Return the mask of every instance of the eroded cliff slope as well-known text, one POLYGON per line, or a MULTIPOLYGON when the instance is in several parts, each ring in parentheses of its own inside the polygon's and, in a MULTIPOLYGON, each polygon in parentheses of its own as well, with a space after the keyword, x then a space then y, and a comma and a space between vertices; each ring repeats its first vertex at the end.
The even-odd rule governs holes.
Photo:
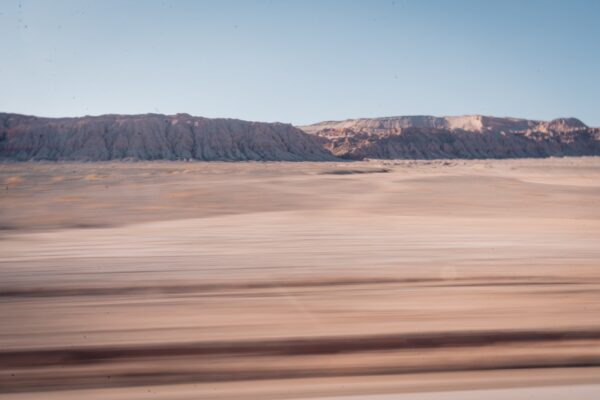
POLYGON ((67 118, 41 118, 16 114, 0 113, 0 158, 19 160, 88 160, 92 161, 126 159, 151 160, 158 159, 173 160, 182 159, 235 161, 254 160, 289 161, 323 161, 336 159, 324 147, 325 139, 305 133, 289 124, 252 122, 230 119, 210 119, 181 114, 170 116, 156 114, 134 115, 106 115, 95 117, 67 118))
POLYGON ((550 121, 540 121, 510 118, 502 118, 474 115, 450 117, 415 116, 347 120, 343 121, 329 121, 301 127, 306 132, 327 139, 327 147, 334 155, 348 159, 381 158, 393 159, 397 158, 424 159, 447 158, 501 158, 600 155, 600 129, 589 127, 575 118, 563 118, 550 121))

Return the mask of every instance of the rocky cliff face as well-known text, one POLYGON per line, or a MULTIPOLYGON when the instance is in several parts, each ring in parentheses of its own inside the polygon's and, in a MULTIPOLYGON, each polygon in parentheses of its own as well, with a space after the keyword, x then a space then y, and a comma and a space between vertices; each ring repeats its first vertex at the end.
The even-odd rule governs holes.
POLYGON ((210 119, 181 114, 170 116, 154 114, 125 116, 121 115, 107 115, 95 117, 69 118, 40 118, 15 114, 0 113, 0 158, 18 160, 105 160, 128 159, 150 160, 159 159, 171 160, 182 159, 237 161, 248 160, 301 161, 323 161, 336 159, 325 148, 326 139, 308 134, 288 124, 251 122, 229 119, 210 119))
POLYGON ((335 121, 328 121, 312 125, 301 127, 304 131, 328 140, 327 148, 336 156, 351 159, 376 158, 411 158, 421 159, 444 158, 493 158, 600 155, 600 129, 588 127, 579 120, 572 118, 564 118, 551 121, 538 121, 510 118, 500 118, 475 115, 454 117, 413 116, 335 121))
POLYGON ((540 157, 574 155, 600 155, 600 129, 588 127, 577 119, 567 118, 545 121, 477 116, 442 117, 418 116, 332 121, 296 128, 288 124, 251 122, 231 119, 210 119, 181 114, 170 116, 154 114, 124 116, 120 115, 74 118, 40 118, 15 114, 0 113, 0 159, 21 160, 110 160, 127 159, 150 160, 158 159, 171 160, 182 159, 236 161, 252 160, 271 161, 326 161, 341 158, 352 159, 375 158, 402 159, 540 157))

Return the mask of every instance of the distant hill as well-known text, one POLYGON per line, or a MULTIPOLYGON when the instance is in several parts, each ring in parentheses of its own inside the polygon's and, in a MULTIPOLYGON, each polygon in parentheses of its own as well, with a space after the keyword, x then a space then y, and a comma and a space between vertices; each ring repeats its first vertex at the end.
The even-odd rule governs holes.
POLYGON ((0 113, 0 158, 16 160, 87 160, 91 161, 133 159, 142 160, 168 160, 191 159, 209 161, 237 161, 254 160, 287 161, 324 161, 336 159, 324 147, 326 140, 306 133, 288 124, 251 122, 232 119, 210 119, 181 114, 169 116, 156 114, 134 115, 106 115, 94 117, 68 118, 41 118, 16 114, 0 113))
POLYGON ((289 124, 252 122, 232 119, 213 119, 191 116, 187 114, 167 115, 154 114, 134 115, 109 115, 75 118, 43 118, 0 112, 0 160, 84 160, 91 161, 114 160, 177 160, 188 159, 208 161, 331 161, 345 159, 381 158, 390 159, 483 158, 499 158, 600 155, 600 129, 589 127, 575 118, 564 118, 548 121, 490 117, 477 115, 449 117, 414 116, 328 121, 297 128, 289 124))
POLYGON ((540 121, 511 118, 502 118, 477 115, 438 117, 428 116, 407 116, 330 121, 299 127, 306 132, 327 139, 327 147, 334 155, 349 159, 378 158, 396 159, 475 158, 501 158, 594 155, 600 155, 600 129, 587 127, 584 123, 574 118, 563 118, 550 121, 540 121))

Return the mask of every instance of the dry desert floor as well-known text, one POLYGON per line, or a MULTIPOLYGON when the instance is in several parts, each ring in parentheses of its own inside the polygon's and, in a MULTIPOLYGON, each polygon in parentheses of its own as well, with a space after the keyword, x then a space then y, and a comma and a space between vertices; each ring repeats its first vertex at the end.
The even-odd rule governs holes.
POLYGON ((0 396, 4 399, 435 399, 600 398, 600 158, 444 161, 374 161, 339 163, 208 163, 182 162, 83 163, 0 163, 0 396))

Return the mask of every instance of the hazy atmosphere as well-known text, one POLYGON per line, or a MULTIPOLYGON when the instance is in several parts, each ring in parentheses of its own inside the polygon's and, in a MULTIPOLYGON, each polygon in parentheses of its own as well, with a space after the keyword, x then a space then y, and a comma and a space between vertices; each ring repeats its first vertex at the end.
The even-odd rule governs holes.
POLYGON ((4 55, 0 68, 0 110, 42 116, 64 117, 116 113, 185 113, 207 117, 225 117, 259 121, 279 121, 301 125, 324 120, 397 115, 452 115, 475 114, 542 119, 577 117, 590 126, 600 126, 599 102, 600 84, 600 2, 594 1, 305 1, 4 1, 0 1, 0 52, 4 55))

